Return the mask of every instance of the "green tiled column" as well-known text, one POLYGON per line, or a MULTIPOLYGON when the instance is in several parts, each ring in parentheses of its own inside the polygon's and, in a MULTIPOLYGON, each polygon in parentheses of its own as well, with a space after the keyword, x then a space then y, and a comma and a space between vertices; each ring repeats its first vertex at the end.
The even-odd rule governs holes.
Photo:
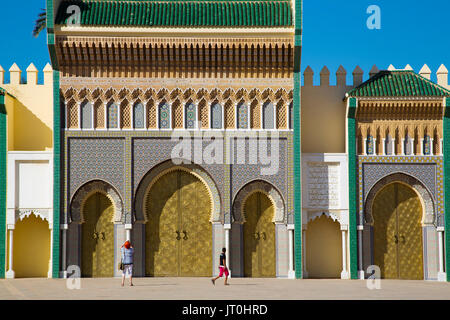
POLYGON ((450 203, 450 98, 445 98, 445 105, 443 123, 443 147, 444 175, 444 207, 445 229, 445 269, 448 283, 450 280, 450 274, 449 270, 450 266, 450 203))
POLYGON ((5 278, 6 256, 6 191, 6 183, 7 183, 6 179, 7 171, 6 167, 7 159, 7 117, 5 103, 5 99, 4 95, 0 91, 0 278, 5 278))
POLYGON ((49 52, 52 64, 53 72, 53 153, 54 151, 53 160, 54 171, 53 184, 53 241, 52 245, 53 253, 53 257, 52 274, 53 278, 59 278, 60 266, 60 226, 61 204, 61 177, 60 170, 61 124, 60 101, 60 92, 59 79, 60 75, 58 70, 58 66, 55 49, 55 36, 53 31, 54 27, 54 15, 53 0, 47 0, 47 37, 49 52))
POLYGON ((294 131, 294 221, 295 229, 294 236, 295 258, 295 275, 297 279, 302 278, 302 272, 303 268, 302 261, 302 223, 301 200, 301 72, 300 68, 301 62, 301 46, 302 40, 301 36, 302 30, 302 0, 295 0, 295 28, 294 51, 294 86, 293 90, 294 94, 293 101, 293 111, 294 115, 293 119, 294 131))
POLYGON ((349 191, 349 243, 350 265, 350 275, 351 279, 357 279, 357 229, 356 225, 357 215, 357 194, 356 185, 357 181, 356 176, 356 164, 357 157, 356 150, 356 121, 355 117, 356 113, 357 102, 355 98, 350 98, 347 118, 348 125, 347 129, 348 141, 347 140, 348 148, 348 157, 349 191))

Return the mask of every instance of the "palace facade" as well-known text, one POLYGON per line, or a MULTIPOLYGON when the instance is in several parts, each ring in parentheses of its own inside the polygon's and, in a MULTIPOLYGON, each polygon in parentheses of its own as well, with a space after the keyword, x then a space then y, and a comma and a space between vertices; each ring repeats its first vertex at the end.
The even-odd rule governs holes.
POLYGON ((443 65, 437 72, 438 84, 431 81, 431 72, 426 66, 417 74, 411 68, 382 70, 373 67, 366 82, 359 66, 353 72, 353 85, 346 84, 347 72, 341 67, 337 70, 335 86, 330 83, 330 71, 325 67, 320 73, 320 85, 315 85, 313 69, 305 68, 303 86, 300 81, 301 39, 301 1, 275 0, 225 1, 174 0, 162 1, 49 0, 47 6, 48 45, 53 68, 44 69, 44 85, 38 85, 35 66, 27 68, 27 84, 21 84, 18 66, 11 67, 11 84, 3 84, 3 72, 0 79, 0 128, 2 132, 0 174, 0 211, 0 277, 113 277, 121 274, 117 267, 122 243, 129 238, 135 247, 135 276, 216 276, 221 248, 226 247, 232 277, 328 278, 356 279, 370 276, 378 266, 381 278, 447 280, 450 238, 445 231, 448 225, 445 176, 448 127, 446 108, 450 106, 448 72, 443 65), (39 273, 28 273, 31 258, 42 262, 39 273), (32 242, 37 248, 31 257, 26 244, 32 242))

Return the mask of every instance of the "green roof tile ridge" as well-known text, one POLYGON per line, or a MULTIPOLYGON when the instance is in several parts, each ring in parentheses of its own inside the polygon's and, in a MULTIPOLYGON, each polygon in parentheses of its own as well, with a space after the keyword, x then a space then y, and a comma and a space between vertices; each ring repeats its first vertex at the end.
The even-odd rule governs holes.
POLYGON ((378 73, 360 85, 348 92, 346 96, 350 96, 355 97, 359 96, 364 97, 388 97, 395 96, 399 97, 430 96, 435 96, 439 97, 444 96, 450 96, 450 90, 449 90, 414 72, 409 70, 397 70, 391 71, 387 70, 383 70, 378 73))

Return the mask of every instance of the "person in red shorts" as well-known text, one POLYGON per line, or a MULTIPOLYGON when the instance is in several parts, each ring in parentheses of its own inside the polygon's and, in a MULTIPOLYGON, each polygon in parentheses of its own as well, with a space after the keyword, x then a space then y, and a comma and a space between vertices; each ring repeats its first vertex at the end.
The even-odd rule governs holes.
POLYGON ((229 273, 226 262, 226 248, 224 248, 223 247, 222 252, 220 255, 220 262, 219 269, 220 271, 218 276, 212 279, 211 280, 214 286, 216 280, 224 275, 225 275, 225 281, 224 283, 225 285, 229 285, 227 281, 228 279, 229 273))

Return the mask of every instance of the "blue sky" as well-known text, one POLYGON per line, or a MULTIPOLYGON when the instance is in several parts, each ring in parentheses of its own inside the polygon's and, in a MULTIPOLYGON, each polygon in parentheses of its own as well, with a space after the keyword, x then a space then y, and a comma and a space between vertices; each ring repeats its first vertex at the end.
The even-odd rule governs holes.
MULTIPOLYGON (((442 62, 450 69, 450 50, 448 16, 450 9, 450 0, 432 0, 426 1, 412 0, 305 0, 303 6, 303 40, 302 71, 310 64, 317 76, 316 83, 318 79, 318 74, 325 64, 332 73, 331 81, 335 82, 334 73, 341 64, 347 69, 351 83, 351 73, 357 64, 367 73, 375 63, 381 69, 386 69, 390 63, 400 69, 409 63, 417 72, 426 62, 434 73, 442 62), (365 24, 369 16, 366 11, 370 5, 378 5, 381 10, 381 30, 369 30, 365 24)), ((24 71, 32 61, 40 71, 49 60, 45 32, 36 39, 31 36, 34 22, 41 8, 45 6, 45 0, 29 0, 24 2, 6 1, 2 5, 2 17, 0 21, 0 28, 2 38, 0 50, 0 64, 6 71, 14 61, 24 71)))

